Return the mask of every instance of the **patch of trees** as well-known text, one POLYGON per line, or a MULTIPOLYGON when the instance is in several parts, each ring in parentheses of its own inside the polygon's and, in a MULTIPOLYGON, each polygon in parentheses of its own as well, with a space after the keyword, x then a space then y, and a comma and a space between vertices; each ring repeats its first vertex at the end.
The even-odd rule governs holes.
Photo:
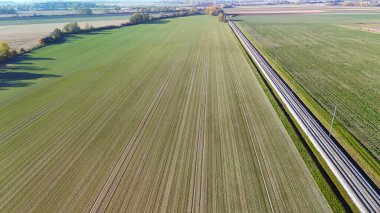
POLYGON ((10 59, 17 55, 17 51, 13 50, 10 49, 9 45, 5 42, 0 42, 0 63, 2 63, 9 59, 10 59))
POLYGON ((49 34, 49 36, 44 37, 39 40, 39 42, 41 45, 45 45, 55 42, 60 41, 63 37, 63 33, 60 29, 56 28, 54 31, 49 34))
POLYGON ((199 13, 198 8, 197 7, 193 7, 191 8, 190 8, 188 12, 190 16, 191 15, 195 15, 199 13))
POLYGON ((220 9, 217 5, 211 5, 213 6, 207 7, 205 9, 205 11, 204 11, 206 15, 217 16, 218 16, 218 20, 221 22, 226 22, 226 17, 224 13, 224 11, 221 7, 220 9))
POLYGON ((81 15, 92 15, 93 13, 91 9, 87 8, 78 8, 74 9, 76 14, 81 15))
POLYGON ((138 13, 151 13, 168 12, 173 12, 182 11, 186 9, 176 7, 168 6, 141 6, 139 7, 133 7, 131 8, 132 10, 137 12, 138 13))
POLYGON ((80 27, 77 22, 72 22, 74 23, 71 23, 64 25, 63 30, 61 30, 57 28, 51 32, 48 36, 44 37, 39 40, 40 45, 42 46, 56 42, 61 41, 65 34, 71 34, 78 33, 84 31, 88 31, 93 29, 93 27, 89 25, 86 25, 86 27, 83 31, 80 27))
POLYGON ((218 8, 218 6, 217 5, 213 5, 209 7, 206 7, 205 10, 206 11, 204 11, 206 15, 209 15, 216 16, 220 13, 224 13, 224 10, 222 8, 218 8))
POLYGON ((93 26, 87 23, 85 26, 84 31, 90 31, 95 29, 93 26))
POLYGON ((130 18, 129 22, 132 24, 137 24, 149 21, 154 19, 153 16, 150 15, 146 13, 134 13, 130 18))
POLYGON ((219 22, 226 22, 226 17, 224 13, 220 13, 219 12, 218 17, 219 22))
POLYGON ((0 7, 0 14, 17 14, 17 11, 15 9, 11 8, 4 7, 0 7))
POLYGON ((121 7, 116 5, 111 7, 110 6, 104 7, 101 8, 106 8, 102 10, 103 14, 109 14, 118 13, 122 12, 121 7))
POLYGON ((63 35, 61 34, 63 34, 61 30, 57 28, 54 30, 52 30, 54 31, 49 34, 51 35, 49 35, 52 39, 57 40, 61 39, 63 35))
POLYGON ((72 22, 74 23, 71 23, 64 25, 63 30, 65 33, 77 33, 81 32, 81 29, 77 22, 72 22))

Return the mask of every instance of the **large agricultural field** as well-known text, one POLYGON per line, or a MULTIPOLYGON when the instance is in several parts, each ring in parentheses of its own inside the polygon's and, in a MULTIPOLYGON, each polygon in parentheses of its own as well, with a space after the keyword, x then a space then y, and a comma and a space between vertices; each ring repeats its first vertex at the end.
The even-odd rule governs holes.
MULTIPOLYGON (((228 14, 245 15, 265 15, 272 14, 270 15, 283 14, 289 14, 287 15, 294 14, 292 15, 299 14, 380 14, 380 7, 368 7, 362 6, 364 7, 342 6, 336 6, 324 4, 289 4, 287 5, 267 5, 245 6, 240 6, 228 8, 224 9, 228 14)), ((298 21, 302 22, 303 20, 301 19, 298 21)))
POLYGON ((330 116, 324 116, 324 110, 332 115, 336 106, 336 123, 341 124, 352 133, 365 148, 355 145, 355 139, 337 126, 334 126, 333 133, 348 151, 379 185, 380 133, 380 70, 380 34, 374 32, 367 32, 370 27, 375 28, 380 25, 380 14, 373 13, 369 14, 332 14, 328 13, 314 14, 253 14, 247 15, 239 15, 234 18, 251 37, 261 50, 267 55, 274 66, 288 78, 288 82, 291 86, 294 78, 296 92, 303 96, 303 91, 311 97, 310 106, 328 128, 331 120, 330 116), (366 168, 371 167, 368 171, 366 168))
POLYGON ((64 16, 56 16, 34 17, 12 18, 0 18, 0 41, 5 41, 14 49, 18 51, 21 48, 28 49, 38 44, 39 39, 49 35, 53 30, 57 28, 62 29, 65 24, 72 22, 77 22, 84 29, 86 25, 90 25, 94 27, 99 27, 113 25, 118 26, 129 21, 129 15, 90 15, 86 16, 70 15, 64 16))
POLYGON ((173 19, 97 33, 75 36, 65 43, 46 47, 24 56, 0 71, 0 210, 5 212, 14 211, 42 211, 46 212, 103 210, 111 212, 127 211, 132 212, 150 211, 171 212, 203 211, 210 212, 252 211, 257 212, 270 211, 329 212, 329 207, 272 107, 241 50, 236 39, 227 24, 218 22, 215 17, 197 16, 173 19))
POLYGON ((17 17, 7 18, 0 18, 0 26, 21 25, 42 24, 59 23, 82 22, 106 21, 111 20, 128 20, 130 16, 129 14, 119 14, 121 15, 114 14, 110 14, 108 15, 68 15, 52 16, 48 16, 26 17, 21 17, 15 18, 17 17))

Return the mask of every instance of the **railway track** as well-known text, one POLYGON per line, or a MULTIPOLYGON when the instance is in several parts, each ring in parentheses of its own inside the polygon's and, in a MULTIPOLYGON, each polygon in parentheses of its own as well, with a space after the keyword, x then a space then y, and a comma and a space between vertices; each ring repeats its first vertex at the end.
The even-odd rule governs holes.
POLYGON ((349 196, 361 212, 380 212, 380 196, 378 192, 379 190, 366 179, 364 174, 360 171, 333 140, 321 125, 297 97, 290 88, 264 58, 260 53, 246 37, 230 18, 228 16, 227 20, 230 27, 255 63, 261 70, 267 80, 278 94, 283 102, 289 110, 300 126, 327 164, 333 173, 346 191, 349 196))

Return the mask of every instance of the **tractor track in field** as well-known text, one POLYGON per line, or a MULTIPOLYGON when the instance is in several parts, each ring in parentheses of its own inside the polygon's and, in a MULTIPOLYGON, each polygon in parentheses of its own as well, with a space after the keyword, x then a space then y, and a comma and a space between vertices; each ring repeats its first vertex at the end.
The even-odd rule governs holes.
MULTIPOLYGON (((60 139, 58 139, 57 143, 52 143, 46 151, 43 158, 37 159, 27 167, 26 167, 21 171, 19 173, 27 172, 28 173, 23 175, 25 179, 29 179, 38 174, 39 173, 32 169, 32 167, 37 167, 38 171, 45 167, 44 166, 48 164, 52 158, 66 147, 67 148, 70 144, 59 143, 62 139, 64 135, 71 135, 77 128, 72 128, 72 124, 67 130, 61 134, 60 139), (46 154, 54 150, 54 153, 46 154), (56 144, 61 144, 57 147, 56 144), (34 174, 33 176, 29 175, 34 174), (38 164, 38 162, 42 162, 38 164)), ((124 83, 120 83, 117 87, 111 88, 108 93, 101 98, 103 99, 98 100, 97 104, 91 105, 87 112, 81 115, 82 118, 77 120, 75 127, 81 123, 85 123, 91 119, 92 111, 104 102, 105 102, 108 96, 116 90, 122 87, 124 83)), ((98 127, 93 130, 102 130, 99 126, 104 126, 112 117, 112 115, 120 109, 122 105, 118 105, 116 110, 108 110, 108 116, 104 116, 104 121, 98 123, 98 127)), ((2 187, 2 191, 8 188, 16 181, 20 181, 20 179, 15 179, 7 184, 8 186, 2 187)), ((83 151, 90 144, 84 144, 83 147, 75 147, 78 152, 78 148, 83 151)), ((90 134, 91 138, 95 138, 99 132, 98 131, 94 134, 90 134)), ((77 155, 76 159, 68 161, 66 162, 74 162, 81 155, 77 155)), ((138 67, 135 73, 137 73, 142 67, 138 67)), ((3 205, 4 205, 8 202, 4 200, 3 205)), ((12 199, 10 196, 8 200, 12 199)), ((53 179, 49 181, 54 181, 53 179)), ((91 140, 93 139, 88 139, 91 140)), ((70 153, 72 152, 67 152, 70 153)))
MULTIPOLYGON (((38 171, 37 173, 33 170, 32 172, 31 168, 33 166, 35 166, 36 161, 43 162, 43 165, 39 165, 36 167, 40 170, 47 164, 51 161, 48 160, 53 158, 52 157, 60 151, 62 151, 62 148, 69 146, 67 145, 69 144, 61 143, 61 145, 57 147, 52 146, 51 148, 55 148, 53 155, 44 155, 43 159, 38 159, 32 164, 24 169, 27 173, 29 170, 29 174, 33 174, 34 172, 34 176, 38 175, 38 171)), ((77 121, 77 123, 82 122, 86 122, 89 118, 90 120, 91 116, 85 116, 85 118, 77 121)), ((89 144, 83 144, 83 146, 81 147, 76 147, 76 150, 78 150, 78 148, 83 151, 89 144)), ((34 177, 27 174, 23 176, 26 178, 29 178, 34 177)), ((76 160, 74 159, 73 161, 71 160, 66 161, 66 164, 74 162, 76 160)), ((92 138, 96 137, 97 134, 92 134, 91 137, 92 138)), ((99 123, 104 125, 107 122, 101 122, 99 123)), ((93 105, 93 108, 95 108, 99 105, 93 105)), ((13 182, 12 181, 7 185, 12 185, 13 182)), ((50 149, 49 148, 46 152, 46 153, 52 150, 50 149)), ((80 155, 77 155, 75 158, 77 159, 80 155)), ((4 201, 3 204, 6 204, 7 202, 8 201, 4 201)), ((55 181, 55 179, 51 179, 50 181, 55 181)), ((38 191, 38 190, 34 192, 35 195, 38 191)), ((108 96, 104 96, 103 99, 104 99, 108 96)), ((8 200, 12 198, 10 197, 8 197, 8 200)), ((5 190, 8 187, 4 187, 5 190)), ((14 181, 19 181, 18 179, 14 181)), ((69 166, 66 167, 69 168, 69 166)), ((21 186, 20 189, 21 191, 21 186)))
MULTIPOLYGON (((61 144, 57 147, 55 143, 50 144, 47 148, 45 152, 46 154, 54 150, 55 150, 54 153, 58 153, 63 148, 69 144, 62 143, 58 143, 64 136, 65 135, 69 135, 77 129, 73 128, 71 124, 70 126, 68 126, 67 130, 60 134, 59 138, 56 143, 61 144)), ((51 157, 48 159, 50 159, 55 155, 45 155, 44 153, 42 160, 41 158, 35 159, 32 163, 30 162, 26 162, 31 165, 18 172, 21 173, 26 172, 30 170, 38 161, 43 162, 43 164, 38 166, 40 169, 49 162, 49 160, 45 158, 51 157)), ((75 122, 74 126, 80 125, 78 124, 81 123, 85 123, 91 118, 90 113, 85 113, 81 115, 81 119, 79 119, 75 122)), ((97 104, 95 104, 91 105, 87 112, 89 112, 93 111, 92 109, 96 108, 102 101, 106 99, 108 95, 104 95, 101 100, 98 100, 97 104)), ((137 72, 141 69, 140 65, 131 76, 132 79, 134 75, 134 74, 139 73, 137 72)), ((113 88, 109 94, 113 91, 119 88, 119 87, 123 85, 121 84, 117 87, 113 88)), ((62 103, 66 100, 70 98, 71 97, 65 97, 64 100, 60 100, 59 102, 62 103)), ((30 178, 29 175, 25 174, 24 177, 26 178, 30 178)), ((41 116, 43 116, 43 114, 41 113, 37 113, 41 116)), ((2 190, 6 189, 8 187, 3 187, 2 190)), ((83 90, 81 90, 77 93, 79 93, 83 90)), ((5 161, 8 159, 2 159, 5 161)), ((12 182, 7 185, 11 185, 12 182)))
MULTIPOLYGON (((252 142, 256 159, 257 159, 257 165, 258 163, 261 179, 263 183, 266 195, 269 205, 271 213, 275 211, 274 210, 271 198, 269 194, 268 184, 266 182, 263 169, 262 163, 261 161, 258 153, 262 154, 260 146, 256 147, 259 140, 256 135, 258 134, 252 133, 250 126, 251 121, 250 121, 253 117, 249 111, 249 110, 246 105, 246 102, 243 101, 245 94, 244 96, 244 92, 242 89, 241 82, 239 78, 236 74, 236 73, 232 72, 233 79, 235 82, 235 89, 238 95, 239 103, 243 116, 249 135, 250 141, 252 142)), ((233 63, 235 62, 231 61, 229 62, 233 63)), ((268 179, 270 180, 270 176, 268 179)))
MULTIPOLYGON (((158 111, 161 105, 160 103, 162 99, 163 99, 165 95, 169 96, 171 91, 167 90, 171 82, 176 82, 180 76, 176 74, 177 70, 177 66, 179 65, 180 60, 185 52, 186 51, 181 51, 179 55, 177 57, 177 61, 174 63, 166 82, 165 83, 165 88, 161 95, 160 96, 160 100, 158 100, 157 105, 154 111, 158 111)), ((124 177, 126 173, 128 165, 130 165, 130 161, 135 154, 137 147, 136 148, 132 155, 126 164, 126 167, 123 172, 120 178, 115 187, 115 189, 119 187, 120 181, 125 178, 124 177)), ((138 168, 136 174, 137 174, 141 173, 144 167, 146 161, 143 156, 143 158, 142 162, 138 168)), ((161 113, 158 117, 161 122, 164 118, 165 113, 171 108, 169 107, 165 107, 164 112, 161 113)), ((154 140, 159 140, 163 132, 162 130, 161 132, 156 134, 156 137, 154 137, 154 140)), ((131 200, 125 202, 121 209, 127 208, 129 205, 131 200)), ((146 153, 149 153, 152 149, 150 145, 150 148, 146 151, 144 155, 146 160, 148 154, 146 153)), ((110 201, 112 200, 116 190, 115 190, 109 198, 108 200, 110 201)), ((105 208, 106 212, 110 203, 110 202, 108 202, 105 208)), ((133 180, 136 180, 138 179, 138 175, 135 175, 135 179, 134 177, 133 180)), ((135 186, 134 181, 132 181, 132 182, 131 186, 135 186)), ((150 122, 145 123, 147 124, 146 128, 149 126, 150 122)), ((157 126, 156 125, 155 129, 159 129, 161 127, 157 126)), ((140 137, 143 138, 144 134, 140 137)), ((153 113, 152 116, 157 113, 153 113)), ((147 130, 145 128, 144 132, 147 130)))
MULTIPOLYGON (((225 100, 227 106, 231 106, 232 102, 229 97, 229 93, 236 93, 236 88, 232 85, 227 84, 226 78, 229 79, 235 72, 233 68, 236 63, 227 55, 224 59, 230 67, 231 71, 228 73, 224 73, 222 72, 218 73, 220 77, 221 84, 221 88, 223 96, 222 100, 225 100), (234 62, 232 65, 231 62, 234 62)), ((228 132, 226 136, 230 142, 233 155, 235 158, 235 162, 239 162, 239 152, 237 148, 237 143, 240 141, 236 139, 236 133, 233 127, 234 126, 233 121, 233 113, 230 107, 224 107, 221 113, 226 115, 228 122, 228 132)), ((238 189, 240 195, 239 197, 241 204, 242 202, 242 207, 244 211, 248 212, 246 196, 243 186, 244 182, 241 171, 240 164, 235 164, 236 171, 235 173, 239 182, 238 189)), ((229 51, 227 52, 232 52, 231 48, 228 44, 225 37, 222 37, 222 43, 226 45, 229 51)), ((226 50, 224 46, 223 47, 219 47, 221 52, 226 50)))
MULTIPOLYGON (((28 122, 22 124, 22 127, 25 127, 34 120, 37 119, 43 115, 45 114, 43 112, 49 111, 49 110, 52 106, 46 110, 38 113, 32 120, 28 120, 28 122)), ((61 144, 61 145, 57 147, 52 144, 51 143, 50 148, 47 149, 46 153, 50 151, 51 151, 52 147, 58 149, 54 152, 57 153, 64 147, 64 144, 61 144)), ((32 164, 25 168, 21 171, 19 172, 25 172, 29 171, 32 172, 30 168, 37 163, 38 160, 40 160, 40 159, 36 159, 32 164)), ((64 97, 63 100, 59 100, 59 103, 54 104, 54 106, 65 101, 67 99, 68 99, 70 95, 68 95, 64 97)), ((12 131, 11 134, 5 135, 9 137, 10 137, 18 131, 12 131)), ((49 161, 47 161, 42 161, 45 166, 48 162, 49 161)), ((24 175, 24 178, 30 178, 30 176, 28 175, 24 175)), ((39 169, 43 169, 43 165, 39 165, 39 169)), ((46 155, 42 158, 44 159, 50 156, 48 155, 46 155)), ((11 182, 6 185, 11 186, 13 182, 11 182)), ((3 187, 2 190, 4 190, 8 188, 9 187, 3 187)), ((5 202, 1 202, 3 205, 7 202, 3 201, 5 202)), ((34 174, 37 175, 37 174, 38 173, 34 174)), ((79 119, 78 122, 80 121, 79 119)), ((78 91, 77 93, 79 93, 78 91)), ((51 109, 50 111, 52 111, 51 109)))
MULTIPOLYGON (((19 131, 23 129, 28 127, 29 125, 37 120, 44 115, 45 115, 50 112, 51 112, 58 107, 67 100, 72 97, 73 97, 78 94, 85 88, 91 85, 92 81, 89 81, 85 84, 83 84, 76 88, 70 90, 72 91, 68 93, 64 96, 62 96, 57 100, 55 102, 44 108, 37 113, 31 117, 28 118, 23 121, 15 128, 0 137, 0 142, 5 141, 16 134, 19 131)), ((106 72, 100 73, 102 74, 97 75, 93 81, 95 81, 100 78, 104 75, 106 74, 106 72)))
MULTIPOLYGON (((203 58, 205 68, 204 66, 202 70, 200 98, 199 107, 198 106, 199 112, 197 120, 197 137, 195 163, 194 172, 192 200, 191 208, 190 212, 199 212, 201 208, 202 202, 203 179, 204 149, 207 137, 207 122, 206 124, 207 118, 207 105, 208 99, 207 95, 208 91, 208 78, 209 72, 207 60, 208 62, 210 53, 206 55, 208 56, 203 58), (196 196, 197 190, 199 190, 199 197, 197 201, 196 196)), ((203 33, 202 37, 205 38, 205 36, 203 33)))
MULTIPOLYGON (((137 143, 143 136, 147 126, 155 113, 160 102, 167 88, 171 78, 173 78, 173 74, 175 73, 176 69, 175 69, 179 62, 180 57, 184 52, 184 47, 174 63, 172 68, 162 83, 157 93, 137 128, 134 132, 131 138, 113 169, 111 173, 101 191, 91 208, 90 212, 99 212, 99 211, 108 195, 110 192, 111 188, 115 182, 116 178, 119 174, 124 163, 125 163, 128 156, 131 151, 134 152, 135 148, 136 150, 137 143)), ((115 184, 119 184, 120 180, 115 184)))
MULTIPOLYGON (((194 85, 196 78, 196 72, 199 65, 200 59, 201 53, 200 55, 201 48, 197 48, 197 53, 194 57, 194 60, 192 60, 196 63, 194 64, 192 70, 191 68, 190 81, 183 112, 181 114, 181 121, 179 127, 176 132, 175 134, 176 136, 174 140, 176 142, 180 142, 183 137, 185 129, 185 125, 187 121, 187 118, 189 114, 188 110, 191 105, 190 106, 190 101, 192 96, 194 92, 194 85)), ((167 212, 167 208, 169 203, 169 198, 171 191, 171 187, 166 186, 163 195, 163 205, 160 209, 167 212)), ((166 165, 170 165, 169 173, 167 182, 170 183, 173 181, 175 173, 175 169, 176 163, 171 163, 173 164, 168 164, 166 165)), ((173 162, 177 162, 177 158, 178 160, 180 146, 178 144, 176 147, 175 145, 174 155, 172 159, 173 162)), ((153 206, 156 206, 157 200, 157 198, 156 198, 153 206)), ((161 180, 163 179, 162 175, 161 180)), ((160 184, 161 186, 161 181, 160 182, 159 186, 160 184)))
MULTIPOLYGON (((73 97, 78 94, 86 88, 90 86, 91 84, 107 74, 107 72, 100 72, 100 73, 89 80, 84 84, 80 84, 78 87, 72 88, 67 92, 65 96, 59 96, 61 97, 57 100, 56 100, 51 104, 45 107, 32 116, 27 118, 20 122, 18 126, 4 134, 5 135, 0 135, 0 143, 7 140, 9 138, 15 134, 19 131, 25 128, 30 124, 37 120, 41 117, 47 113, 52 112, 52 111, 60 106, 60 104, 64 102, 70 98, 73 97)), ((113 65, 108 65, 103 69, 106 70, 110 67, 113 65)), ((82 65, 84 68, 86 65, 84 62, 82 65)), ((6 116, 3 114, 1 114, 1 116, 6 116)), ((99 54, 100 58, 101 54, 99 54)))
MULTIPOLYGON (((181 51, 179 55, 177 57, 177 62, 173 65, 172 69, 171 67, 172 72, 176 73, 178 72, 177 65, 179 64, 179 60, 183 58, 182 56, 185 52, 186 51, 181 51)), ((173 75, 171 75, 171 76, 166 83, 168 85, 172 85, 171 83, 177 81, 179 77, 178 73, 173 75)), ((138 186, 134 184, 138 180, 138 176, 136 173, 133 178, 131 177, 132 179, 131 190, 137 187, 139 187, 138 186)), ((126 200, 120 209, 127 209, 130 204, 131 200, 126 199, 128 196, 122 200, 126 200)), ((102 208, 106 211, 108 211, 108 207, 112 200, 114 200, 113 196, 116 191, 114 191, 110 197, 111 198, 106 198, 110 201, 107 203, 105 208, 102 208)), ((160 113, 163 115, 159 115, 158 119, 160 120, 164 119, 165 115, 165 114, 170 108, 171 107, 166 107, 163 113, 160 113)), ((144 160, 145 158, 143 157, 143 166, 138 166, 138 173, 142 172, 146 161, 144 160)), ((119 179, 119 181, 123 179, 125 179, 125 173, 129 167, 127 166, 124 170, 124 171, 119 179)), ((156 138, 154 139, 159 141, 160 135, 164 132, 160 132, 155 134, 159 137, 154 137, 156 138)), ((172 93, 171 89, 170 92, 168 89, 167 94, 165 92, 165 96, 170 96, 172 93)), ((156 133, 157 132, 159 128, 158 126, 154 128, 156 133)), ((152 151, 151 146, 149 149, 144 151, 148 152, 152 151)), ((158 104, 157 106, 163 107, 162 104, 158 104)), ((118 185, 114 188, 117 188, 120 183, 118 181, 118 185)), ((144 156, 148 156, 145 152, 144 156)), ((182 50, 187 48, 182 47, 182 50)), ((128 161, 127 165, 131 163, 128 161)), ((147 122, 148 126, 150 122, 147 122)), ((131 157, 130 161, 133 158, 131 157)), ((162 181, 162 178, 159 180, 162 181)), ((167 91, 167 87, 166 85, 166 89, 167 91)), ((157 108, 157 110, 161 110, 159 109, 157 108)), ((120 196, 122 195, 117 195, 120 196)))
MULTIPOLYGON (((64 133, 60 134, 57 143, 51 143, 45 152, 46 153, 42 158, 35 159, 33 163, 27 162, 30 165, 19 172, 19 173, 23 173, 27 172, 27 174, 23 175, 24 179, 30 179, 39 173, 35 171, 30 168, 35 167, 40 170, 49 163, 52 158, 66 147, 66 148, 71 144, 59 143, 65 135, 71 135, 70 133, 76 131, 76 128, 73 128, 71 124, 64 133), (50 151, 54 151, 55 153, 47 155, 50 151), (56 144, 61 144, 57 147, 56 144), (30 174, 35 174, 31 177, 30 174)), ((85 84, 71 90, 78 92, 68 94, 58 101, 58 103, 54 103, 55 109, 50 109, 51 107, 44 111, 38 113, 38 117, 34 118, 37 119, 43 116, 57 108, 67 100, 82 92, 85 88, 90 87, 91 83, 98 80, 108 72, 104 71, 106 72, 102 72, 93 79, 85 84)), ((81 115, 82 118, 76 121, 76 125, 79 125, 79 123, 85 123, 92 118, 91 113, 96 108, 109 97, 110 94, 119 89, 124 85, 124 82, 120 82, 116 87, 110 89, 110 91, 99 100, 98 99, 97 103, 89 106, 90 108, 86 111, 88 112, 81 115)), ((108 110, 109 114, 104 122, 98 122, 104 126, 111 119, 113 114, 114 114, 121 108, 123 104, 118 105, 116 110, 108 110)), ((136 67, 129 77, 125 80, 127 81, 133 79, 139 72, 143 67, 142 63, 136 67)), ((20 179, 15 179, 9 182, 6 187, 2 187, 0 193, 8 188, 16 181, 20 182, 20 179)), ((98 124, 98 127, 93 130, 99 130, 98 134, 101 129, 98 124)), ((88 144, 80 149, 83 150, 90 145, 88 144)), ((95 138, 97 134, 91 134, 93 137, 90 138, 95 138)), ((151 52, 151 55, 158 51, 156 50, 151 52)), ((0 207, 8 202, 4 201, 0 207)), ((125 103, 128 99, 127 97, 123 103, 125 103)), ((12 199, 10 196, 8 200, 12 199)), ((104 70, 109 70, 105 68, 104 70)), ((74 160, 69 162, 74 162, 74 160)), ((21 190, 21 187, 18 189, 21 190)), ((108 68, 111 66, 107 66, 108 68)), ((78 149, 75 150, 78 151, 78 149)))

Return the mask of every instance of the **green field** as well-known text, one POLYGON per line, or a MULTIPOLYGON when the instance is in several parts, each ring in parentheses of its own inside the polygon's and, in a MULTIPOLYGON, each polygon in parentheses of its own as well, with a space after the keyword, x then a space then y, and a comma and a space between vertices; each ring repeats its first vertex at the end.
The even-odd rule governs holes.
POLYGON ((276 15, 242 16, 235 17, 238 22, 251 36, 254 41, 267 55, 272 63, 288 81, 291 86, 295 80, 295 90, 312 110, 322 121, 328 129, 334 109, 337 104, 337 121, 333 131, 334 135, 346 149, 369 174, 379 184, 380 170, 379 164, 380 150, 380 70, 380 34, 361 31, 359 26, 367 24, 376 25, 380 23, 380 15, 371 14, 315 15, 293 15, 276 15), (308 94, 313 98, 307 98, 308 94), (349 134, 347 128, 353 135, 349 134))
POLYGON ((272 107, 242 52, 232 32, 225 23, 219 23, 215 17, 198 16, 167 20, 159 22, 85 35, 78 35, 65 43, 46 47, 33 52, 1 72, 0 95, 0 211, 83 211, 96 210, 140 212, 145 211, 179 212, 246 211, 260 212, 273 210, 328 212, 329 207, 272 107))
POLYGON ((118 20, 122 20, 125 19, 127 23, 129 19, 130 15, 86 15, 82 16, 76 15, 65 15, 63 16, 52 16, 40 17, 36 17, 10 18, 6 18, 0 19, 0 26, 18 25, 33 24, 39 24, 56 23, 75 22, 96 21, 118 20))

